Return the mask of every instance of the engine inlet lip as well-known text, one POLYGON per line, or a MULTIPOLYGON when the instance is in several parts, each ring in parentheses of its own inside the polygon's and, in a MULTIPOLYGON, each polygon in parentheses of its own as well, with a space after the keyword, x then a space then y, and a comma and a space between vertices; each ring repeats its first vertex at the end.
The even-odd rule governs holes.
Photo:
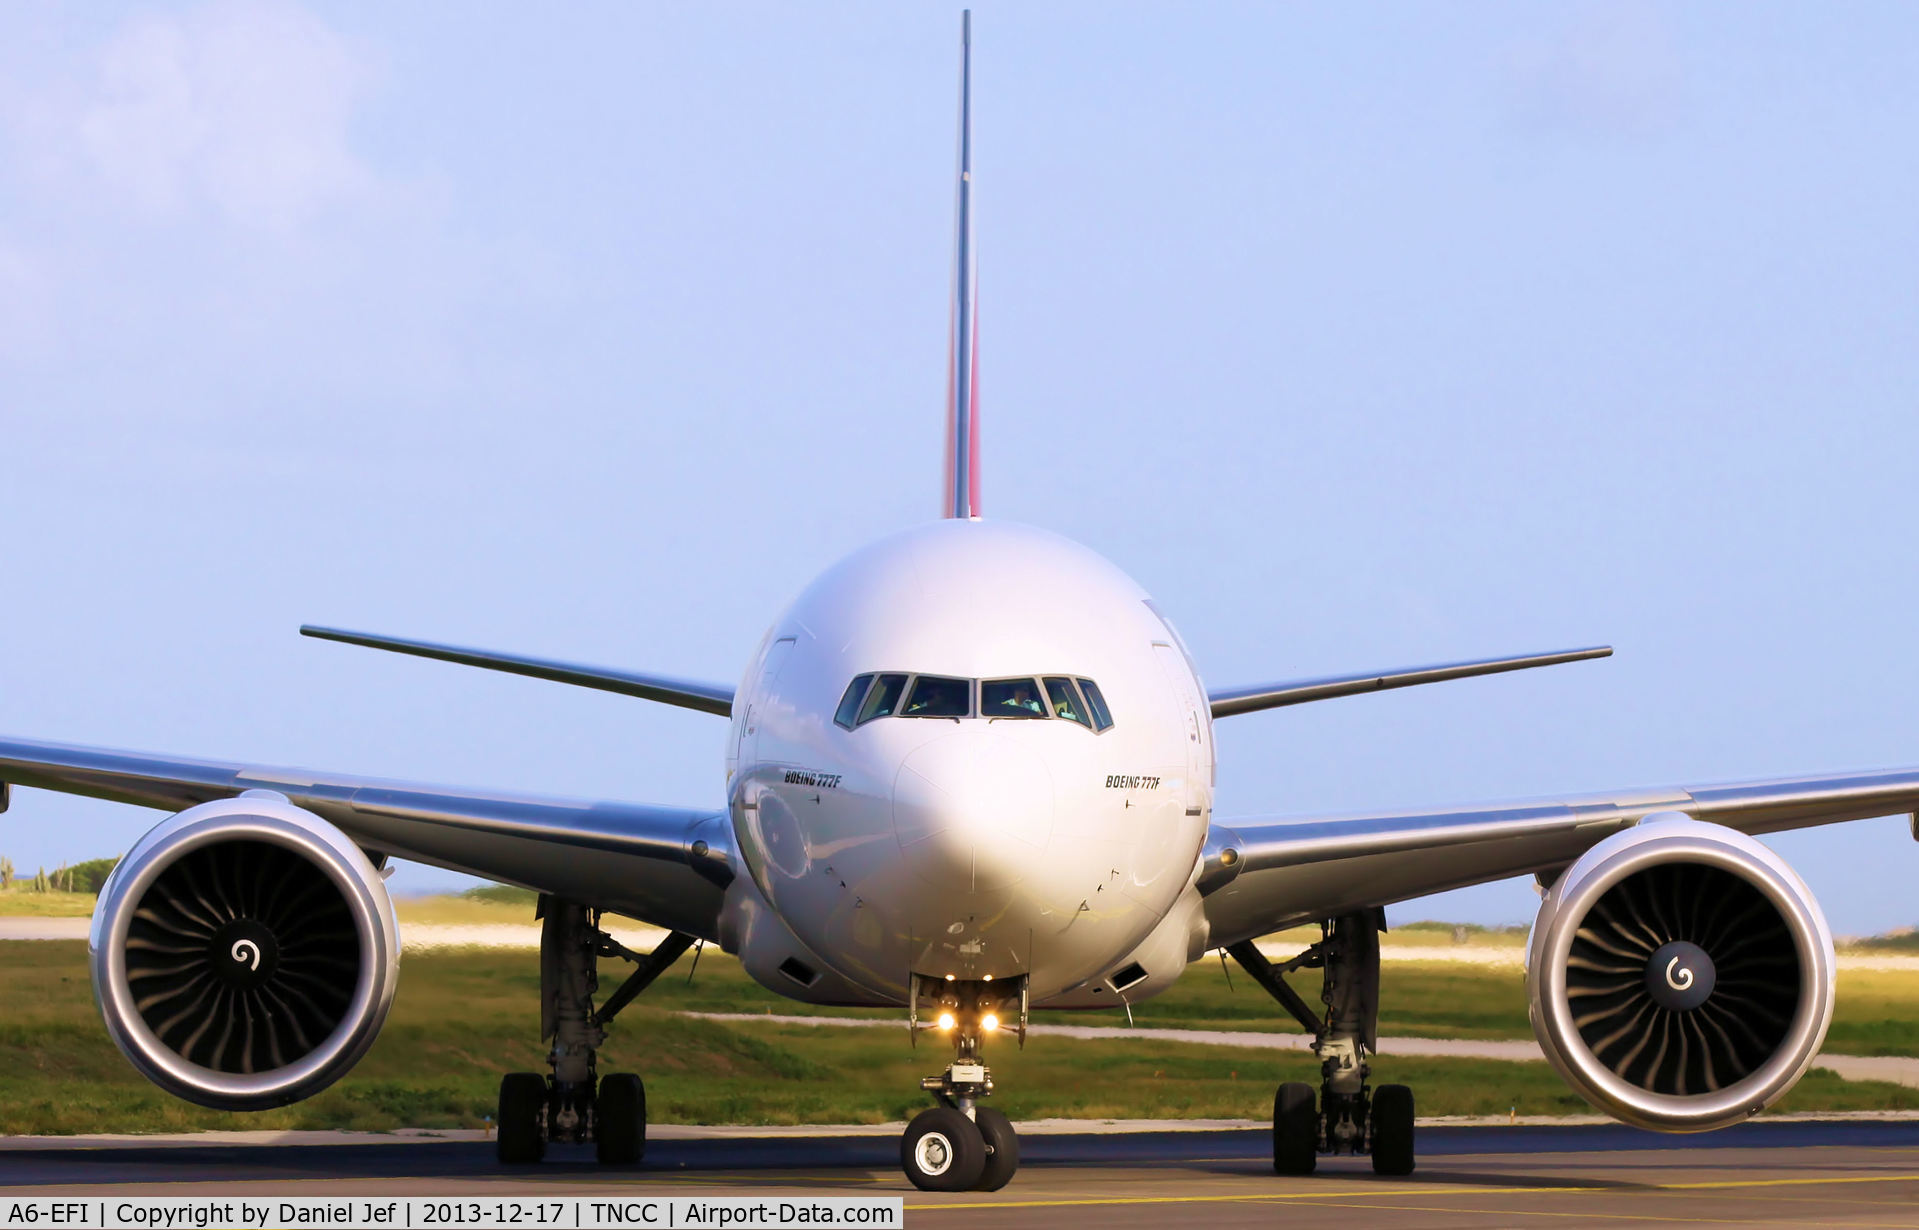
POLYGON ((216 1109, 263 1109, 287 1104, 322 1088, 367 1050, 383 1022, 397 981, 399 948, 397 929, 379 875, 362 851, 335 828, 276 794, 254 794, 203 804, 163 821, 138 842, 125 858, 104 887, 90 929, 89 958, 95 995, 110 1036, 132 1065, 155 1084, 187 1100, 216 1109), (223 1072, 188 1061, 163 1044, 139 1012, 127 978, 126 943, 131 918, 154 881, 178 859, 199 848, 235 841, 257 841, 286 848, 314 863, 341 894, 352 917, 359 940, 360 965, 346 1012, 332 1033, 311 1052, 283 1068, 249 1074, 223 1072))
POLYGON ((1784 1094, 1809 1067, 1829 1026, 1832 1009, 1834 956, 1831 935, 1813 897, 1789 866, 1755 839, 1723 826, 1677 818, 1627 832, 1635 839, 1608 853, 1598 846, 1560 877, 1541 916, 1545 926, 1530 949, 1529 966, 1542 983, 1542 993, 1535 998, 1535 1026, 1549 1058, 1572 1087, 1628 1124, 1669 1132, 1707 1131, 1740 1122, 1784 1094), (1801 995, 1781 1045, 1758 1069, 1723 1089, 1696 1095, 1661 1094, 1635 1086, 1601 1064, 1578 1030, 1567 994, 1566 965, 1574 939, 1588 909, 1622 880, 1656 865, 1681 861, 1719 868, 1750 884, 1787 920, 1801 971, 1801 995), (1568 900, 1563 889, 1576 889, 1577 899, 1568 900), (1600 856, 1589 866, 1580 866, 1595 854, 1600 856))

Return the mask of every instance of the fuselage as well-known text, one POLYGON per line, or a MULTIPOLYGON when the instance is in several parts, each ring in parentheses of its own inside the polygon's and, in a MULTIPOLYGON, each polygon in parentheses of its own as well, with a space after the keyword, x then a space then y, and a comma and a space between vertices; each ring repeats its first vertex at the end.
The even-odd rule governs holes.
POLYGON ((952 519, 914 528, 861 549, 820 575, 771 627, 740 685, 728 750, 728 795, 736 846, 749 872, 728 904, 727 942, 767 986, 802 999, 900 1002, 911 974, 968 979, 1027 977, 1034 1002, 1110 1003, 1159 988, 1178 974, 1204 927, 1193 882, 1211 811, 1215 756, 1204 690, 1180 639, 1144 590, 1096 553, 1049 532, 1002 522, 952 519), (1151 979, 1128 957, 1151 949, 1151 979))

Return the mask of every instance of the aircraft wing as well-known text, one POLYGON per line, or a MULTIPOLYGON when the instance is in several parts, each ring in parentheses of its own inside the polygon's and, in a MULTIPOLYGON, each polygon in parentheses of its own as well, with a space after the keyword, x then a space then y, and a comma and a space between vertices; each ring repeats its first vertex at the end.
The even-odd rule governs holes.
POLYGON ((732 878, 730 825, 723 811, 582 800, 465 789, 34 741, 0 738, 0 782, 174 811, 252 790, 275 791, 333 824, 369 850, 560 895, 708 940, 713 938, 724 887, 732 878))
POLYGON ((300 631, 304 636, 478 667, 602 690, 730 717, 734 690, 722 685, 529 656, 303 624, 300 631))
POLYGON ((1612 656, 1610 646, 1593 647, 1396 669, 1212 690, 1208 698, 1212 717, 1221 718, 1314 701, 1612 656))
POLYGON ((1208 842, 1206 879, 1218 883, 1205 902, 1214 946, 1225 946, 1281 928, 1484 882, 1563 868, 1600 840, 1657 812, 1678 812, 1754 835, 1919 810, 1919 767, 1882 771, 1703 787, 1629 790, 1556 800, 1532 800, 1337 817, 1257 817, 1215 823, 1208 842), (1235 851, 1236 875, 1219 861, 1227 849, 1235 851))

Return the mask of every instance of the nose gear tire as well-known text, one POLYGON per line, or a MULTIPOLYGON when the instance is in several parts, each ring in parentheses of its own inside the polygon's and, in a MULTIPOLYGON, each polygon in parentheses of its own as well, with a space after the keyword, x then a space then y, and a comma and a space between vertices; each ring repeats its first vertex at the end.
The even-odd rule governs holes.
POLYGON ((906 1176, 920 1191, 955 1192, 973 1190, 979 1184, 986 1162, 985 1146, 980 1130, 971 1119, 957 1109, 943 1106, 925 1109, 911 1121, 901 1140, 901 1163, 906 1176))
POLYGON ((545 1118, 547 1106, 547 1081, 543 1075, 536 1073, 510 1073, 501 1080, 497 1120, 497 1154, 499 1162, 507 1164, 529 1164, 541 1161, 545 1147, 545 1118))
POLYGON ((1286 1082, 1277 1089, 1274 1104, 1273 1143, 1275 1172, 1281 1175, 1306 1175, 1314 1172, 1319 1144, 1319 1129, 1315 1090, 1311 1085, 1301 1082, 1286 1082))
POLYGON ((1401 1085, 1382 1085, 1375 1090, 1371 1098, 1372 1158, 1374 1172, 1387 1176, 1403 1176, 1411 1174, 1415 1167, 1414 1133, 1415 1107, 1413 1094, 1409 1087, 1401 1085))
POLYGON ((1013 1126, 1003 1113, 989 1107, 980 1107, 975 1110, 974 1122, 986 1150, 984 1166, 974 1190, 999 1191, 1011 1180, 1017 1170, 1019 1161, 1019 1141, 1013 1126))
POLYGON ((601 1079, 596 1110, 596 1148, 598 1161, 604 1165, 629 1166, 638 1164, 643 1158, 646 1142, 646 1103, 643 1083, 638 1076, 630 1074, 612 1074, 601 1079))

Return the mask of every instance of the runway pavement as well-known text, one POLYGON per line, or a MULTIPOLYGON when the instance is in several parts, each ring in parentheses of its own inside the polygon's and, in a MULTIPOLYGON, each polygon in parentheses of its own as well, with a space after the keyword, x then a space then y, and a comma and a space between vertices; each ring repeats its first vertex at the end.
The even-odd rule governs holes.
POLYGON ((1369 1226, 1565 1225, 1675 1222, 1919 1226, 1919 1121, 1890 1121, 1758 1122, 1707 1136, 1665 1137, 1615 1125, 1421 1128, 1419 1173, 1409 1179, 1378 1179, 1364 1159, 1326 1159, 1313 1177, 1281 1179, 1271 1173, 1269 1135, 1262 1129, 1029 1134, 1022 1139, 1022 1171, 1002 1192, 939 1196, 916 1192, 899 1175, 895 1140, 885 1136, 727 1136, 653 1141, 640 1169, 613 1173, 594 1166, 586 1150, 560 1149, 540 1167, 500 1168, 485 1141, 313 1144, 17 1146, 0 1153, 0 1191, 36 1194, 335 1194, 438 1195, 530 1193, 598 1195, 626 1189, 677 1194, 904 1194, 910 1226, 1058 1226, 1063 1219, 1104 1226, 1214 1225, 1369 1226))

